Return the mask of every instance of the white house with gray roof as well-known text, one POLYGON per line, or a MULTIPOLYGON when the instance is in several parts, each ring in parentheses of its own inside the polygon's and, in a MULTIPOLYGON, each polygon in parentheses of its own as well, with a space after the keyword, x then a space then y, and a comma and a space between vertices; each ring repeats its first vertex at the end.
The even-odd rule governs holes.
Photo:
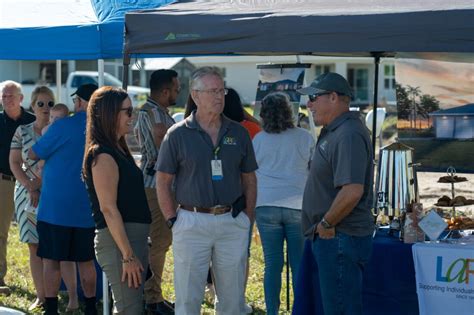
POLYGON ((474 103, 468 104, 448 109, 441 110, 428 114, 433 118, 436 134, 436 138, 453 139, 474 139, 474 103))

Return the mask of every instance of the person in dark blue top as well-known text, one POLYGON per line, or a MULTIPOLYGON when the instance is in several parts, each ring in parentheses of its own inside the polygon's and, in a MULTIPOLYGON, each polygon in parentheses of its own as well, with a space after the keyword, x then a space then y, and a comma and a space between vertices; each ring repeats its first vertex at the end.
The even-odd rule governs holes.
POLYGON ((86 143, 83 165, 83 173, 92 206, 94 220, 96 225, 95 248, 97 260, 108 278, 111 286, 114 300, 114 313, 127 314, 141 314, 143 309, 142 303, 143 287, 148 260, 147 240, 151 218, 144 188, 142 171, 137 167, 125 141, 125 134, 132 132, 132 116, 133 110, 130 99, 125 91, 119 88, 111 87, 101 87, 92 96, 87 113, 86 143))

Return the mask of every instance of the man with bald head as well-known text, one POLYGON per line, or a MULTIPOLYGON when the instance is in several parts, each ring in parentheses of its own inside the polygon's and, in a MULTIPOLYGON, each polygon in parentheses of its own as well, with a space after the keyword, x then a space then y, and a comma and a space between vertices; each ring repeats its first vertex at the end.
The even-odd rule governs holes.
POLYGON ((15 179, 11 171, 9 163, 10 144, 13 136, 18 126, 29 124, 35 120, 35 116, 25 111, 20 105, 23 100, 23 96, 20 83, 12 81, 5 81, 0 84, 0 90, 3 110, 0 114, 0 214, 0 294, 9 293, 9 289, 5 284, 4 280, 7 270, 7 264, 6 257, 8 233, 14 210, 14 191, 15 179))

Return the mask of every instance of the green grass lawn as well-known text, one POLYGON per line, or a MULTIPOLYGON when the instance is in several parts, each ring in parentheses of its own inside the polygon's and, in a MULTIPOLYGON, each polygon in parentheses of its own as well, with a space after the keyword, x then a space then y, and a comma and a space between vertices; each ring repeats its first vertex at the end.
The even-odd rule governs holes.
MULTIPOLYGON (((9 235, 8 244, 8 272, 5 281, 10 287, 12 291, 9 296, 4 296, 0 295, 0 305, 20 310, 26 313, 29 306, 35 299, 35 293, 29 269, 28 254, 27 245, 19 242, 18 229, 17 225, 12 225, 9 235)), ((246 295, 247 301, 254 309, 254 314, 265 314, 265 308, 263 288, 263 278, 264 268, 262 247, 254 239, 252 243, 250 265, 250 273, 246 295)), ((168 255, 167 262, 164 273, 164 280, 163 289, 165 297, 170 300, 174 300, 173 277, 173 263, 172 250, 168 255)), ((284 268, 282 275, 281 311, 280 314, 292 314, 286 311, 286 272, 284 268)), ((213 306, 209 300, 205 300, 202 306, 202 314, 213 314, 213 306)), ((59 310, 64 312, 67 304, 67 294, 61 294, 59 310)), ((292 306, 293 297, 290 289, 290 301, 292 306)), ((82 314, 79 311, 74 314, 82 314)), ((100 306, 100 314, 102 313, 100 306)))
POLYGON ((474 141, 450 141, 437 139, 433 138, 428 140, 420 139, 400 139, 401 142, 413 148, 416 162, 421 163, 421 167, 417 168, 420 170, 427 171, 433 170, 432 169, 444 171, 450 166, 454 166, 458 173, 471 172, 474 168, 474 159, 465 157, 471 156, 474 149, 474 141))

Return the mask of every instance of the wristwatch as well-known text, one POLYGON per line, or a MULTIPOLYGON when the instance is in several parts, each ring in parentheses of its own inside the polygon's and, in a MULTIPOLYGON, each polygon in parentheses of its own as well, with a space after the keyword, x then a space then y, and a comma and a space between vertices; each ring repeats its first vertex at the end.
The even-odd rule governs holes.
POLYGON ((169 229, 173 229, 172 228, 177 219, 177 217, 175 216, 171 218, 166 221, 166 223, 169 229))
POLYGON ((323 217, 321 221, 320 222, 323 228, 326 229, 330 229, 334 227, 335 226, 333 226, 329 223, 328 223, 324 217, 323 217))

